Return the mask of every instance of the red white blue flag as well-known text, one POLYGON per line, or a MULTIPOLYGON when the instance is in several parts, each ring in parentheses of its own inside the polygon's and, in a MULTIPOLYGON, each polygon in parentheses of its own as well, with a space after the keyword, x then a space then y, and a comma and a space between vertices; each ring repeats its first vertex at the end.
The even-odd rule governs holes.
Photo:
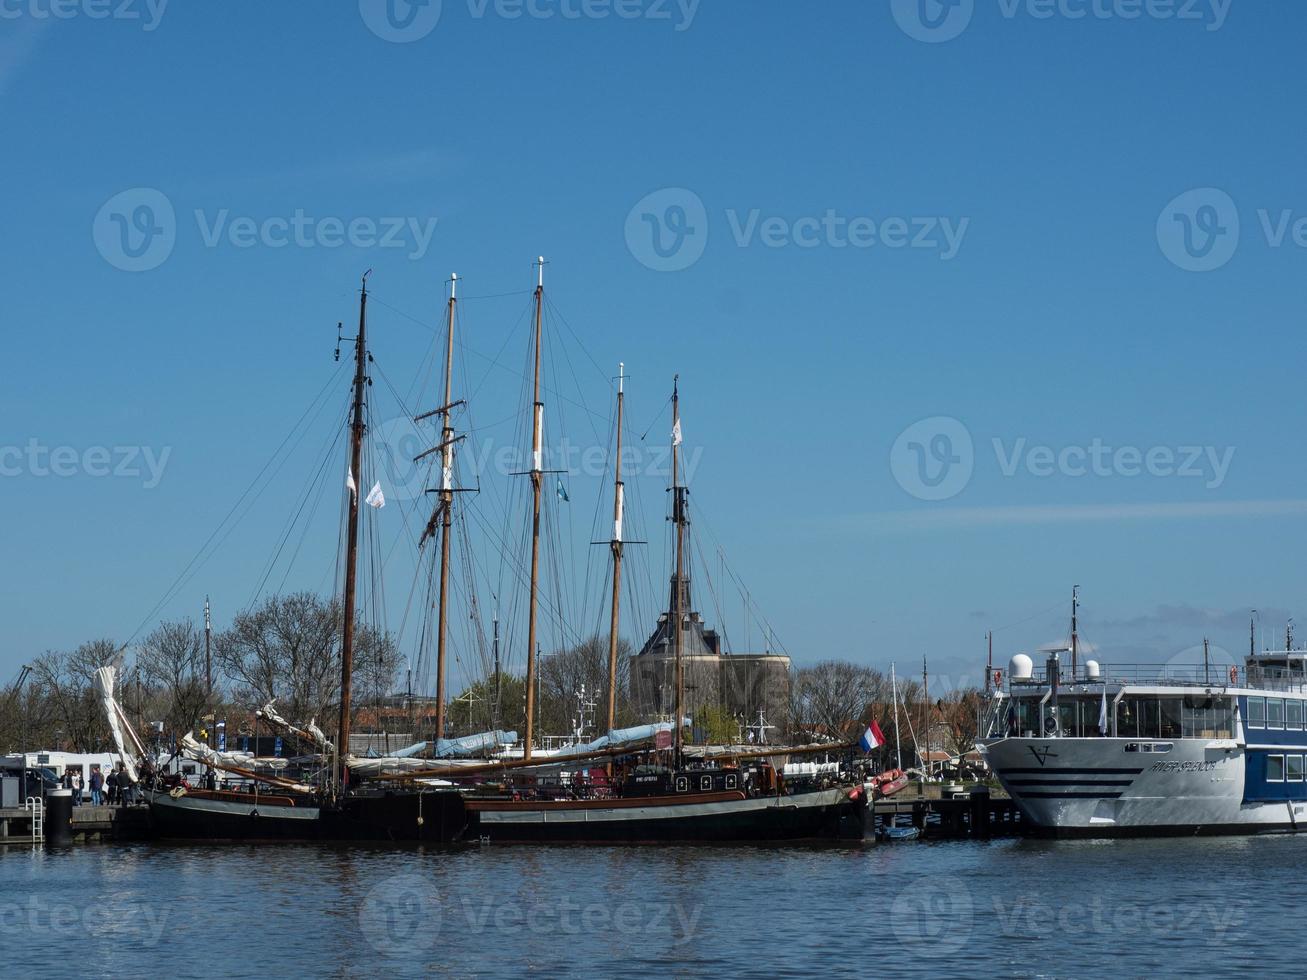
POLYGON ((886 740, 877 722, 874 719, 859 740, 859 745, 865 753, 869 753, 875 748, 885 744, 886 740))

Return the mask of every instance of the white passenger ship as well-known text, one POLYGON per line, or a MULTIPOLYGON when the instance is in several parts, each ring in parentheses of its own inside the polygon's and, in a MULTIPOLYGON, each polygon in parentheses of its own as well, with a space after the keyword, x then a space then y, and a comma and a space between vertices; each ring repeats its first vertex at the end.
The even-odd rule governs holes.
POLYGON ((1042 831, 1057 836, 1102 836, 1166 834, 1230 834, 1307 831, 1307 650, 1251 651, 1242 667, 1120 667, 1087 661, 1072 674, 1055 652, 1038 672, 1025 654, 1013 657, 1005 687, 1000 676, 982 722, 979 750, 1026 818, 1042 831))

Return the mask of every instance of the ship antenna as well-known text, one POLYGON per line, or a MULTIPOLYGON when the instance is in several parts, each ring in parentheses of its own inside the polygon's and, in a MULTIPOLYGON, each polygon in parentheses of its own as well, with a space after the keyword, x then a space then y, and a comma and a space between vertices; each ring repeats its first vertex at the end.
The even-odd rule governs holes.
POLYGON ((1071 676, 1073 684, 1077 677, 1078 643, 1077 613, 1078 609, 1078 585, 1074 585, 1073 590, 1071 628, 1071 676))

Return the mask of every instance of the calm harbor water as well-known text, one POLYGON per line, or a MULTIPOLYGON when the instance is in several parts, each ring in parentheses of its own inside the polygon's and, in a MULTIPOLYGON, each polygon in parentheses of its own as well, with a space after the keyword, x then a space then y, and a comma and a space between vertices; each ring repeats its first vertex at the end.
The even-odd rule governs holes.
POLYGON ((1301 976, 1307 873, 1307 837, 1095 842, 910 843, 841 849, 565 848, 476 848, 453 852, 281 847, 102 845, 50 854, 25 848, 0 849, 0 943, 7 976, 372 976, 376 975, 733 977, 882 976, 1150 977, 1191 973, 1228 975, 1241 970, 1301 976))

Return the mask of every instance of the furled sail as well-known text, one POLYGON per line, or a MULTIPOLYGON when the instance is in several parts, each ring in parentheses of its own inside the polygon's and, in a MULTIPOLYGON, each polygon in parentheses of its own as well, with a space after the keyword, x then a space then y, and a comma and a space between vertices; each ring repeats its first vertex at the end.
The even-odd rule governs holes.
POLYGON ((330 755, 334 750, 334 746, 312 719, 306 729, 298 728, 283 717, 275 709, 275 699, 256 711, 256 717, 267 721, 272 727, 295 737, 308 744, 313 745, 324 755, 330 755))
POLYGON ((146 754, 144 748, 132 730, 114 696, 114 688, 117 670, 114 665, 104 665, 95 672, 95 682, 119 757, 131 780, 135 783, 139 778, 132 756, 127 750, 124 731, 131 735, 136 752, 142 757, 146 754))

